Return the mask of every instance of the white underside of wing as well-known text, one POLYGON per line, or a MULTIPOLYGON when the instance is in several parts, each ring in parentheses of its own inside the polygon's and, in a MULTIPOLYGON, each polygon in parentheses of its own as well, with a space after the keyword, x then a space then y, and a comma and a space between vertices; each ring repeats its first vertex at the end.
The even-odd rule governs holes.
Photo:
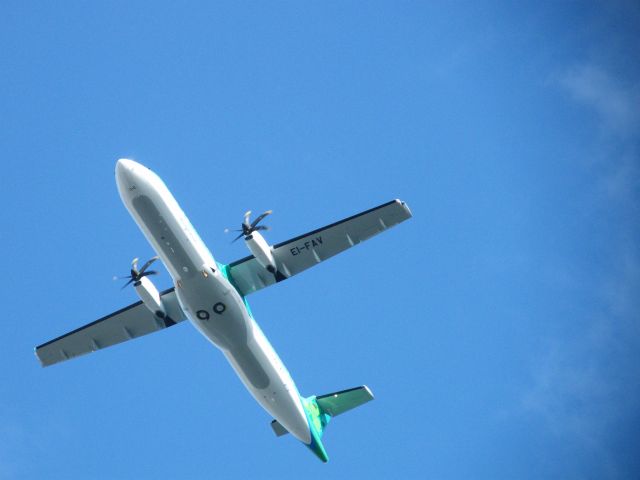
POLYGON ((142 336, 165 328, 182 321, 186 318, 178 302, 173 288, 162 293, 162 300, 169 318, 161 319, 152 313, 142 302, 138 302, 125 308, 39 346, 35 350, 36 355, 44 367, 142 336))
POLYGON ((268 272, 252 255, 228 265, 231 279, 241 295, 247 295, 305 270, 411 217, 411 213, 407 205, 398 199, 332 224, 273 246, 272 251, 280 277, 268 272))

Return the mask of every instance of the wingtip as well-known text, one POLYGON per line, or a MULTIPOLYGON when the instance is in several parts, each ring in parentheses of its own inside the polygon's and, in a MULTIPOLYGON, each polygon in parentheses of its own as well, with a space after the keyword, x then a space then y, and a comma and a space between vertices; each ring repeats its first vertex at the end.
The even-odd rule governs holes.
POLYGON ((409 216, 410 217, 412 217, 412 213, 407 203, 404 201, 400 199, 395 199, 395 202, 402 206, 409 216))
POLYGON ((38 347, 34 347, 34 354, 36 357, 39 363, 42 368, 46 367, 45 363, 44 362, 40 357, 38 353, 38 347))
POLYGON ((367 385, 363 385, 364 390, 366 391, 371 398, 371 400, 375 399, 375 397, 370 389, 367 385))

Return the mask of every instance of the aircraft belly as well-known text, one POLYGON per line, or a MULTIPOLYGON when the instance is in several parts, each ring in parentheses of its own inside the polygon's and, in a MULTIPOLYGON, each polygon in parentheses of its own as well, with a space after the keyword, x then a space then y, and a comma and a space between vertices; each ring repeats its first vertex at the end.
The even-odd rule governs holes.
POLYGON ((208 339, 215 345, 223 350, 242 348, 247 342, 249 328, 248 321, 240 312, 245 309, 241 298, 229 283, 211 274, 206 277, 201 276, 190 279, 182 280, 175 292, 184 311, 191 323, 208 339))
POLYGON ((251 318, 252 328, 246 346, 236 350, 223 351, 226 357, 249 391, 259 404, 294 436, 303 442, 308 444, 311 440, 311 434, 298 391, 290 375, 255 321, 251 318))
POLYGON ((147 239, 156 251, 169 271, 175 283, 182 279, 187 279, 202 273, 203 267, 215 269, 216 265, 211 253, 202 241, 173 196, 159 177, 146 169, 137 167, 133 169, 122 168, 117 171, 117 181, 120 194, 125 205, 147 239))
POLYGON ((176 225, 177 221, 169 215, 166 208, 163 213, 149 195, 139 195, 132 200, 132 206, 144 221, 145 232, 159 254, 172 271, 177 272, 181 279, 189 278, 196 274, 202 264, 194 253, 182 228, 176 225))
POLYGON ((246 387, 259 404, 297 438, 306 443, 310 442, 310 431, 297 389, 290 375, 257 324, 249 314, 240 296, 223 277, 203 276, 183 280, 182 287, 176 289, 176 293, 184 311, 191 322, 202 334, 221 350, 246 387))

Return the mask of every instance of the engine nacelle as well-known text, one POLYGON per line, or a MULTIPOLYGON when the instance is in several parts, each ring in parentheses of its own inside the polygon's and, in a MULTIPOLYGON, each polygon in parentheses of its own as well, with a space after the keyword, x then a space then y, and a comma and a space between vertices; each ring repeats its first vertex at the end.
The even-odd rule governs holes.
POLYGON ((160 294, 154 284, 145 276, 141 278, 134 283, 134 286, 138 295, 147 308, 155 315, 159 318, 164 319, 167 314, 162 300, 160 294))
POLYGON ((276 268, 275 260, 270 247, 266 241, 260 233, 256 231, 245 237, 245 243, 258 262, 268 271, 275 274, 276 268))

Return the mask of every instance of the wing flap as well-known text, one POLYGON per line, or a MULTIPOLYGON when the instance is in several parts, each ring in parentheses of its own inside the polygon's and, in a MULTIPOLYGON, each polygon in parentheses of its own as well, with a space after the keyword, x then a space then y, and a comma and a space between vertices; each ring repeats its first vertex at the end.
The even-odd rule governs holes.
POLYGON ((155 315, 140 301, 77 329, 36 347, 35 352, 42 366, 47 366, 114 345, 166 328, 184 320, 185 316, 177 300, 174 287, 161 293, 167 313, 168 318, 161 319, 155 315))
POLYGON ((252 255, 228 265, 228 274, 241 295, 247 295, 289 277, 297 274, 411 217, 411 213, 406 203, 396 199, 379 206, 273 246, 272 250, 279 276, 272 275, 264 269, 252 255))

